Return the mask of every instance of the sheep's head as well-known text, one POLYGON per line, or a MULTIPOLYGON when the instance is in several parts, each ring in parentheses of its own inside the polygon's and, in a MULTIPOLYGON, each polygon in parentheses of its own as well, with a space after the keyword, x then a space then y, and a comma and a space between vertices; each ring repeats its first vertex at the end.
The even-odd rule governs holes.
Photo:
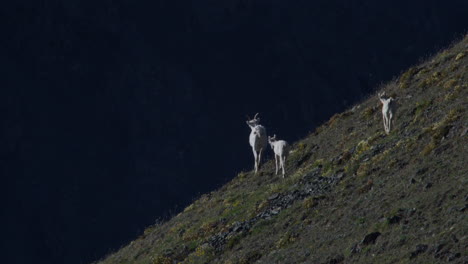
POLYGON ((271 147, 273 148, 274 142, 276 142, 276 135, 272 136, 274 137, 270 137, 269 135, 268 140, 268 141, 271 147))
POLYGON ((253 128, 254 127, 258 125, 259 125, 260 121, 260 118, 258 118, 258 113, 253 117, 255 118, 251 119, 247 116, 248 120, 246 122, 249 126, 253 128))

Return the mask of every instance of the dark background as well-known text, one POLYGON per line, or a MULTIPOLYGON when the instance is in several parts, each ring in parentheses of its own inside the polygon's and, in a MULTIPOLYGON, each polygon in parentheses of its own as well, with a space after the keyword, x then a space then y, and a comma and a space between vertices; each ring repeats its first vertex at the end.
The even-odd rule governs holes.
POLYGON ((245 115, 260 112, 267 131, 292 142, 304 136, 333 114, 350 106, 405 69, 462 36, 468 28, 466 0, 441 1, 433 0, 403 1, 347 0, 285 1, 275 0, 111 1, 10 1, 0 6, 0 110, 1 115, 0 162, 2 204, 1 263, 86 263, 98 259, 134 239, 149 225, 180 210, 200 194, 217 188, 239 172, 253 167, 253 158, 248 141, 250 130, 245 123, 245 115))

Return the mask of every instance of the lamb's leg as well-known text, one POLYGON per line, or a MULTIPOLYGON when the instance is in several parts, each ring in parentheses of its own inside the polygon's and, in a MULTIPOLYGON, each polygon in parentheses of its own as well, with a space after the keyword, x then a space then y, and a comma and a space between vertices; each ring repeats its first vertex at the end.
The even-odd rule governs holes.
POLYGON ((382 113, 383 122, 384 126, 384 130, 386 133, 387 129, 386 126, 386 122, 385 113, 382 113))
POLYGON ((389 114, 388 123, 388 130, 390 133, 391 128, 391 124, 393 119, 393 114, 390 110, 389 114))

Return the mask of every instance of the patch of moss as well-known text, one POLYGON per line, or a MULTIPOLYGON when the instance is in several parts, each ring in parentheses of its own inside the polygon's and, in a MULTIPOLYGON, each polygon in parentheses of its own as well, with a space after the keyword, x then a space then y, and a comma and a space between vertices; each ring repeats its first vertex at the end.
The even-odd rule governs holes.
POLYGON ((211 234, 212 234, 217 231, 220 224, 220 222, 218 221, 209 221, 202 224, 201 228, 200 228, 202 232, 203 232, 205 236, 211 234))
POLYGON ((355 225, 363 225, 367 222, 365 217, 358 217, 360 218, 356 218, 355 223, 355 225))
POLYGON ((424 75, 432 70, 427 67, 425 67, 421 69, 416 75, 418 77, 422 77, 422 75, 424 75))
POLYGON ((364 162, 366 163, 361 163, 361 164, 358 169, 357 168, 356 174, 358 177, 363 178, 369 175, 370 170, 371 166, 372 165, 368 162, 364 162))
POLYGON ((324 159, 318 159, 313 163, 312 167, 319 167, 319 168, 323 167, 324 161, 324 159))
POLYGON ((352 111, 348 111, 346 112, 340 113, 333 115, 327 123, 328 126, 331 127, 335 124, 337 120, 342 119, 351 115, 352 115, 352 111))
POLYGON ((276 248, 279 249, 284 248, 291 244, 292 244, 298 239, 299 235, 294 233, 287 232, 287 233, 282 236, 281 237, 275 244, 276 248))
POLYGON ((271 225, 274 221, 274 220, 269 219, 271 220, 262 220, 254 225, 250 232, 251 232, 252 235, 257 234, 262 232, 271 225))
POLYGON ((194 241, 200 239, 200 235, 197 229, 196 231, 195 228, 192 228, 188 230, 182 235, 182 240, 187 242, 192 241, 194 241))
POLYGON ((303 207, 307 209, 311 209, 318 205, 318 199, 317 199, 314 197, 309 197, 303 200, 303 207))
POLYGON ((248 253, 247 254, 247 255, 243 257, 239 260, 239 264, 248 264, 253 263, 261 258, 262 256, 261 252, 257 251, 252 251, 248 253))
POLYGON ((448 90, 449 89, 453 87, 457 84, 457 79, 455 79, 453 78, 448 80, 444 83, 443 88, 448 90))
POLYGON ((196 248, 195 252, 195 256, 200 257, 206 257, 213 254, 213 250, 212 247, 207 244, 204 244, 196 248))
POLYGON ((399 82, 399 87, 403 89, 405 89, 409 87, 409 83, 413 76, 419 71, 418 68, 414 67, 409 68, 406 72, 401 75, 399 82))
POLYGON ((241 180, 246 179, 248 175, 249 174, 245 172, 241 172, 238 174, 238 178, 241 180))
POLYGON ((441 121, 434 124, 430 127, 424 129, 424 133, 429 133, 431 136, 431 140, 429 144, 425 146, 421 153, 423 155, 427 155, 431 153, 438 145, 441 140, 446 136, 452 127, 452 123, 456 121, 461 115, 463 109, 452 109, 445 118, 441 121))
POLYGON ((376 107, 375 107, 370 106, 366 108, 362 113, 362 117, 365 119, 369 119, 373 116, 376 111, 376 107))
POLYGON ((355 175, 357 171, 358 170, 360 165, 358 161, 351 161, 347 163, 347 164, 344 168, 345 171, 347 175, 355 175))
POLYGON ((174 261, 170 258, 165 256, 157 256, 153 258, 152 259, 152 264, 172 264, 173 262, 174 261))
POLYGON ((381 153, 378 154, 373 157, 371 161, 374 164, 376 164, 382 161, 390 154, 391 150, 392 149, 387 149, 381 153))
POLYGON ((362 154, 370 149, 370 145, 368 141, 369 140, 362 140, 357 144, 356 148, 356 152, 355 155, 358 156, 362 154))
POLYGON ((455 56, 455 61, 459 61, 460 60, 466 56, 466 52, 463 51, 463 52, 458 53, 456 57, 455 56))
POLYGON ((304 151, 306 149, 307 145, 306 143, 302 142, 301 142, 297 144, 297 150, 300 151, 304 151))
POLYGON ((245 235, 244 234, 241 234, 234 236, 229 239, 226 244, 226 247, 229 249, 231 249, 238 244, 245 235))
POLYGON ((414 115, 413 122, 415 122, 419 120, 422 115, 422 114, 428 107, 432 105, 432 100, 425 100, 423 101, 417 102, 415 108, 413 109, 414 115))
POLYGON ((427 88, 427 87, 435 85, 441 81, 445 78, 447 74, 445 72, 441 72, 437 71, 438 72, 435 72, 431 75, 420 82, 418 86, 420 87, 418 88, 427 88))
POLYGON ((373 185, 373 180, 371 179, 369 180, 362 186, 358 189, 358 193, 363 194, 368 192, 372 189, 373 185))

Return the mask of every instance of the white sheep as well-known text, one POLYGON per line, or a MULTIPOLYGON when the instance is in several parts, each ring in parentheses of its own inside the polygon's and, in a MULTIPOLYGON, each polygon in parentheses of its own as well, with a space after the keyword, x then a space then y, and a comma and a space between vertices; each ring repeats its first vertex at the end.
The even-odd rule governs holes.
POLYGON ((251 132, 249 138, 249 142, 252 148, 254 156, 255 162, 255 172, 256 174, 260 166, 261 158, 263 150, 266 148, 267 144, 267 137, 266 130, 263 126, 259 124, 261 118, 257 118, 258 114, 259 113, 257 113, 252 120, 249 120, 245 123, 251 128, 251 132))
POLYGON ((394 99, 394 98, 386 96, 385 92, 378 94, 380 101, 382 104, 382 111, 384 127, 386 133, 389 134, 391 129, 391 125, 393 118, 395 108, 393 103, 394 99))
POLYGON ((282 169, 283 178, 284 178, 285 172, 285 165, 286 159, 290 151, 290 147, 288 143, 286 141, 282 140, 278 140, 276 139, 276 135, 272 136, 274 137, 268 137, 268 141, 275 154, 276 176, 278 173, 278 158, 279 160, 279 165, 282 169))

